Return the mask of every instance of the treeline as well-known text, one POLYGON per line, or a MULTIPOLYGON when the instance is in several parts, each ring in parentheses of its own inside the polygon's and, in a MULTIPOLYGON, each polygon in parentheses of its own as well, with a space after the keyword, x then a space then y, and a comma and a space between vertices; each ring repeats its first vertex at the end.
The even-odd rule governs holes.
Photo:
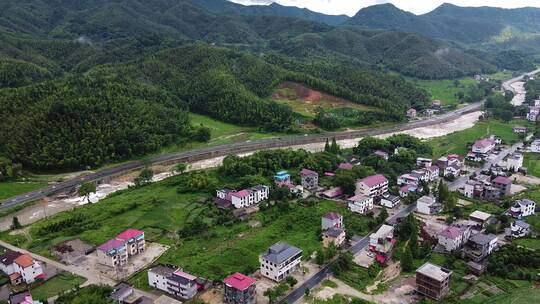
POLYGON ((530 104, 535 100, 540 99, 540 79, 530 79, 528 80, 527 80, 524 86, 526 90, 526 103, 530 104))

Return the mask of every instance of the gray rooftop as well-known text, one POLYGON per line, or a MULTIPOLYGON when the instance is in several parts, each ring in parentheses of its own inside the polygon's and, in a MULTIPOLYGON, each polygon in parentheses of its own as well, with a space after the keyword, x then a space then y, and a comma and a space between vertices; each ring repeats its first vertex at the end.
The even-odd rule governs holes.
POLYGON ((419 268, 416 272, 422 274, 435 280, 439 282, 441 282, 447 279, 452 273, 453 272, 449 270, 430 263, 425 263, 424 265, 419 268))
POLYGON ((331 237, 333 237, 335 238, 342 234, 344 231, 344 229, 335 227, 332 227, 323 232, 323 233, 331 237))
POLYGON ((535 203, 534 201, 527 199, 520 199, 522 200, 518 200, 515 202, 521 205, 521 206, 525 206, 534 205, 535 203))
POLYGON ((497 236, 493 234, 487 234, 487 235, 483 233, 479 233, 470 237, 470 241, 480 245, 486 245, 492 241, 492 240, 497 238, 497 236))
POLYGON ((524 229, 529 229, 530 227, 531 226, 527 223, 521 220, 517 220, 514 224, 519 227, 523 228, 524 229))
POLYGON ((176 269, 168 266, 163 265, 159 265, 149 269, 149 273, 150 272, 166 277, 167 277, 171 275, 176 271, 176 269))
POLYGON ((278 242, 270 247, 267 253, 263 255, 263 259, 271 262, 276 264, 280 264, 292 257, 298 254, 302 254, 302 250, 296 247, 286 244, 287 243, 278 242))

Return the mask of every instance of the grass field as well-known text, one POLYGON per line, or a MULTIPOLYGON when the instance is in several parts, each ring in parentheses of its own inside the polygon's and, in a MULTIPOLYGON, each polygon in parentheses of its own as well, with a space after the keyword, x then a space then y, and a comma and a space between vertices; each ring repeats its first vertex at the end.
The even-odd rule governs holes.
POLYGON ((519 239, 513 242, 516 244, 530 249, 539 250, 540 250, 540 239, 519 239))
POLYGON ((33 289, 32 290, 32 295, 34 299, 38 299, 45 300, 72 289, 76 287, 85 282, 84 278, 77 276, 71 274, 66 272, 61 272, 51 279, 47 281, 43 284, 33 289))
POLYGON ((454 80, 419 80, 413 79, 414 83, 419 87, 427 91, 431 96, 432 100, 441 100, 444 105, 457 105, 459 102, 456 96, 457 92, 464 91, 468 87, 476 83, 472 77, 465 78, 459 79, 460 85, 456 86, 454 83, 454 80))
MULTIPOLYGON (((322 246, 318 234, 321 214, 331 211, 337 211, 343 214, 350 233, 362 235, 368 232, 371 219, 364 216, 354 215, 345 208, 330 201, 323 201, 311 206, 301 206, 293 203, 286 212, 281 212, 277 207, 255 214, 255 220, 261 224, 254 228, 244 221, 225 225, 218 223, 222 213, 210 203, 201 202, 201 198, 210 198, 208 193, 178 194, 174 177, 142 188, 132 189, 117 193, 99 203, 82 207, 70 212, 65 212, 34 224, 30 228, 31 240, 21 236, 2 235, 3 239, 44 255, 50 256, 50 247, 58 243, 69 239, 80 238, 94 245, 98 245, 127 228, 144 229, 147 240, 170 245, 171 249, 160 258, 159 262, 176 264, 195 274, 215 280, 220 279, 234 271, 250 273, 258 267, 258 256, 276 241, 284 241, 303 249, 306 256, 322 246), (196 218, 200 218, 210 227, 186 239, 178 239, 177 233, 196 218)), ((144 271, 132 281, 142 288, 148 288, 144 271)))
POLYGON ((448 135, 432 139, 429 142, 433 148, 433 157, 439 157, 450 153, 454 153, 462 155, 466 154, 468 144, 472 144, 476 140, 492 134, 500 137, 506 143, 511 143, 515 142, 519 139, 518 135, 513 132, 513 125, 528 125, 528 122, 524 120, 514 120, 507 123, 496 120, 480 121, 473 127, 465 130, 452 133, 448 135))
POLYGON ((17 195, 35 190, 46 186, 47 184, 43 182, 30 182, 26 183, 12 182, 2 182, 0 185, 0 201, 17 195))
POLYGON ((540 154, 538 153, 525 153, 524 156, 524 161, 523 165, 528 169, 528 174, 533 176, 540 177, 540 154))

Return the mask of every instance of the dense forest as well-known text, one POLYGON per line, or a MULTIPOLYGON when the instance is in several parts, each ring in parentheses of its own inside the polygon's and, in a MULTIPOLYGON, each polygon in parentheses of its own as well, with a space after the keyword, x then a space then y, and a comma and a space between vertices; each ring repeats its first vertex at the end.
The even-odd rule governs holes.
MULTIPOLYGON (((277 6, 247 8, 221 0, 194 1, 190 0, 92 0, 83 2, 64 0, 34 0, 24 1, 6 0, 0 6, 4 11, 0 20, 0 156, 27 169, 77 168, 94 167, 110 162, 155 152, 167 145, 200 138, 197 127, 192 127, 187 115, 191 111, 235 124, 254 127, 267 131, 296 132, 298 119, 289 107, 269 100, 272 93, 283 81, 292 81, 337 97, 380 109, 378 112, 353 111, 339 114, 355 124, 369 124, 379 121, 402 121, 406 108, 424 109, 429 103, 428 94, 392 71, 419 78, 440 78, 495 71, 495 67, 454 45, 417 35, 378 30, 367 30, 352 26, 337 26, 345 16, 333 18, 305 10, 277 6)), ((320 111, 313 122, 323 129, 336 129, 348 123, 334 119, 335 113, 320 111)))

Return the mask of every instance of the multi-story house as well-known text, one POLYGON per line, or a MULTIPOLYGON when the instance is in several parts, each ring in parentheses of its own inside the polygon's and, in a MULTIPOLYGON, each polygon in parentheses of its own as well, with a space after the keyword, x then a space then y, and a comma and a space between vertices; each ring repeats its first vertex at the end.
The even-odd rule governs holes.
POLYGON ((424 169, 425 170, 429 171, 429 182, 434 182, 438 180, 439 176, 440 170, 438 166, 432 165, 434 166, 430 166, 424 169))
POLYGON ((128 256, 132 256, 144 252, 145 248, 145 237, 144 232, 139 230, 133 229, 129 229, 117 235, 117 239, 126 242, 128 256))
POLYGON ((511 190, 512 182, 509 178, 502 176, 498 176, 492 181, 492 185, 500 191, 500 196, 507 196, 511 194, 511 190))
POLYGON ((370 240, 369 247, 371 251, 377 253, 376 260, 382 265, 386 264, 387 260, 391 257, 392 251, 396 242, 393 235, 395 227, 383 224, 376 232, 370 235, 370 240))
POLYGON ((129 257, 136 255, 145 251, 145 247, 146 245, 144 232, 136 229, 129 229, 116 236, 116 238, 112 239, 101 245, 96 250, 99 263, 105 265, 112 267, 120 267, 127 264, 129 257))
POLYGON ((536 205, 534 201, 527 199, 520 199, 522 200, 518 200, 507 210, 507 214, 515 218, 520 219, 524 217, 530 216, 535 214, 535 211, 536 205))
POLYGON ((345 229, 344 229, 340 227, 332 227, 327 229, 322 232, 323 248, 327 248, 332 244, 337 247, 340 247, 345 243, 346 235, 345 229))
POLYGON ((197 277, 182 271, 181 269, 175 267, 162 265, 159 265, 148 270, 148 281, 150 286, 168 293, 169 294, 181 299, 186 300, 192 299, 196 295, 198 290, 197 277))
POLYGON ((310 190, 317 189, 318 187, 318 182, 319 176, 317 172, 307 169, 302 169, 300 173, 301 181, 301 185, 306 189, 310 190))
POLYGON ((459 163, 453 163, 453 164, 446 166, 444 170, 444 177, 450 178, 451 177, 459 177, 461 173, 461 164, 459 163))
POLYGON ((256 304, 256 281, 252 278, 237 272, 229 276, 223 280, 224 286, 224 303, 229 304, 256 304))
POLYGON ((30 255, 7 250, 4 254, 0 256, 0 269, 9 277, 11 284, 16 285, 23 283, 30 284, 34 282, 38 279, 44 279, 45 275, 39 262, 33 259, 30 255))
POLYGON ((291 183, 291 178, 290 174, 286 171, 278 171, 274 177, 274 180, 277 185, 279 185, 291 183))
POLYGON ((527 120, 531 121, 532 122, 536 122, 537 120, 537 118, 540 113, 540 107, 532 106, 534 107, 529 107, 529 111, 527 115, 527 120))
POLYGON ((476 210, 469 215, 469 220, 474 223, 476 223, 476 226, 481 227, 482 227, 486 226, 493 217, 491 214, 482 211, 476 210))
POLYGON ((517 153, 516 153, 509 155, 507 158, 506 164, 506 168, 508 171, 517 172, 522 166, 523 168, 523 163, 524 159, 523 154, 517 153))
POLYGON ((497 247, 498 239, 496 235, 490 234, 479 233, 471 236, 466 244, 464 249, 465 253, 469 258, 475 262, 478 262, 484 259, 491 254, 493 250, 497 247))
POLYGON ((413 119, 411 118, 415 118, 417 114, 417 110, 413 108, 409 108, 411 109, 408 109, 406 113, 407 117, 413 119))
POLYGON ((98 247, 96 251, 98 260, 99 263, 105 265, 112 267, 120 267, 126 265, 128 261, 128 256, 127 243, 124 241, 116 239, 111 239, 98 247))
POLYGON ((400 197, 392 195, 386 195, 381 198, 380 203, 381 206, 392 209, 393 208, 397 206, 401 203, 400 197))
POLYGON ((471 152, 477 155, 484 157, 486 156, 494 150, 496 146, 496 144, 494 140, 488 138, 484 138, 484 139, 477 140, 473 145, 471 149, 471 152))
POLYGON ((430 263, 427 263, 422 266, 416 271, 416 288, 417 292, 437 301, 442 300, 449 292, 449 286, 452 274, 452 271, 435 265, 430 263))
POLYGON ((148 277, 149 285, 159 290, 163 291, 168 292, 168 278, 178 269, 169 266, 161 265, 153 267, 148 270, 148 277))
POLYGON ((438 238, 438 244, 442 246, 448 252, 453 252, 458 250, 462 248, 462 247, 467 241, 471 234, 471 229, 467 226, 450 226, 445 229, 439 233, 438 238))
POLYGON ((536 139, 538 140, 534 140, 531 144, 530 147, 530 151, 536 153, 540 153, 540 139, 536 139))
POLYGON ((517 220, 512 223, 511 222, 510 231, 510 236, 514 238, 519 238, 528 236, 530 233, 530 225, 527 223, 521 220, 517 220))
POLYGON ((248 207, 252 205, 257 204, 264 200, 268 199, 270 190, 269 186, 259 185, 250 188, 239 191, 224 189, 217 190, 216 195, 218 199, 222 201, 229 202, 237 209, 242 208, 248 207))
POLYGON ((168 293, 176 297, 186 300, 192 299, 197 293, 197 277, 179 270, 178 270, 168 277, 167 287, 168 293))
POLYGON ((419 185, 420 183, 420 177, 409 173, 408 173, 400 175, 397 179, 397 185, 400 186, 410 184, 419 185))
POLYGON ((417 212, 425 214, 431 215, 439 213, 442 209, 442 205, 436 202, 435 198, 433 196, 429 196, 425 195, 427 196, 423 196, 417 200, 417 212))
POLYGON ((278 242, 270 247, 266 253, 260 256, 260 273, 266 277, 277 282, 280 282, 287 277, 293 272, 300 267, 302 254, 302 250, 296 247, 280 242, 278 242))
POLYGON ((381 174, 371 176, 367 177, 358 181, 356 185, 356 195, 361 195, 374 197, 381 196, 388 191, 388 180, 381 174))
POLYGON ((347 200, 348 204, 348 208, 353 212, 361 214, 364 214, 368 212, 374 208, 374 202, 373 198, 369 196, 360 195, 356 195, 352 197, 351 197, 347 200))
POLYGON ((329 212, 322 216, 321 221, 321 228, 323 231, 330 228, 335 227, 342 228, 344 227, 343 222, 343 217, 341 214, 334 212, 329 212))

